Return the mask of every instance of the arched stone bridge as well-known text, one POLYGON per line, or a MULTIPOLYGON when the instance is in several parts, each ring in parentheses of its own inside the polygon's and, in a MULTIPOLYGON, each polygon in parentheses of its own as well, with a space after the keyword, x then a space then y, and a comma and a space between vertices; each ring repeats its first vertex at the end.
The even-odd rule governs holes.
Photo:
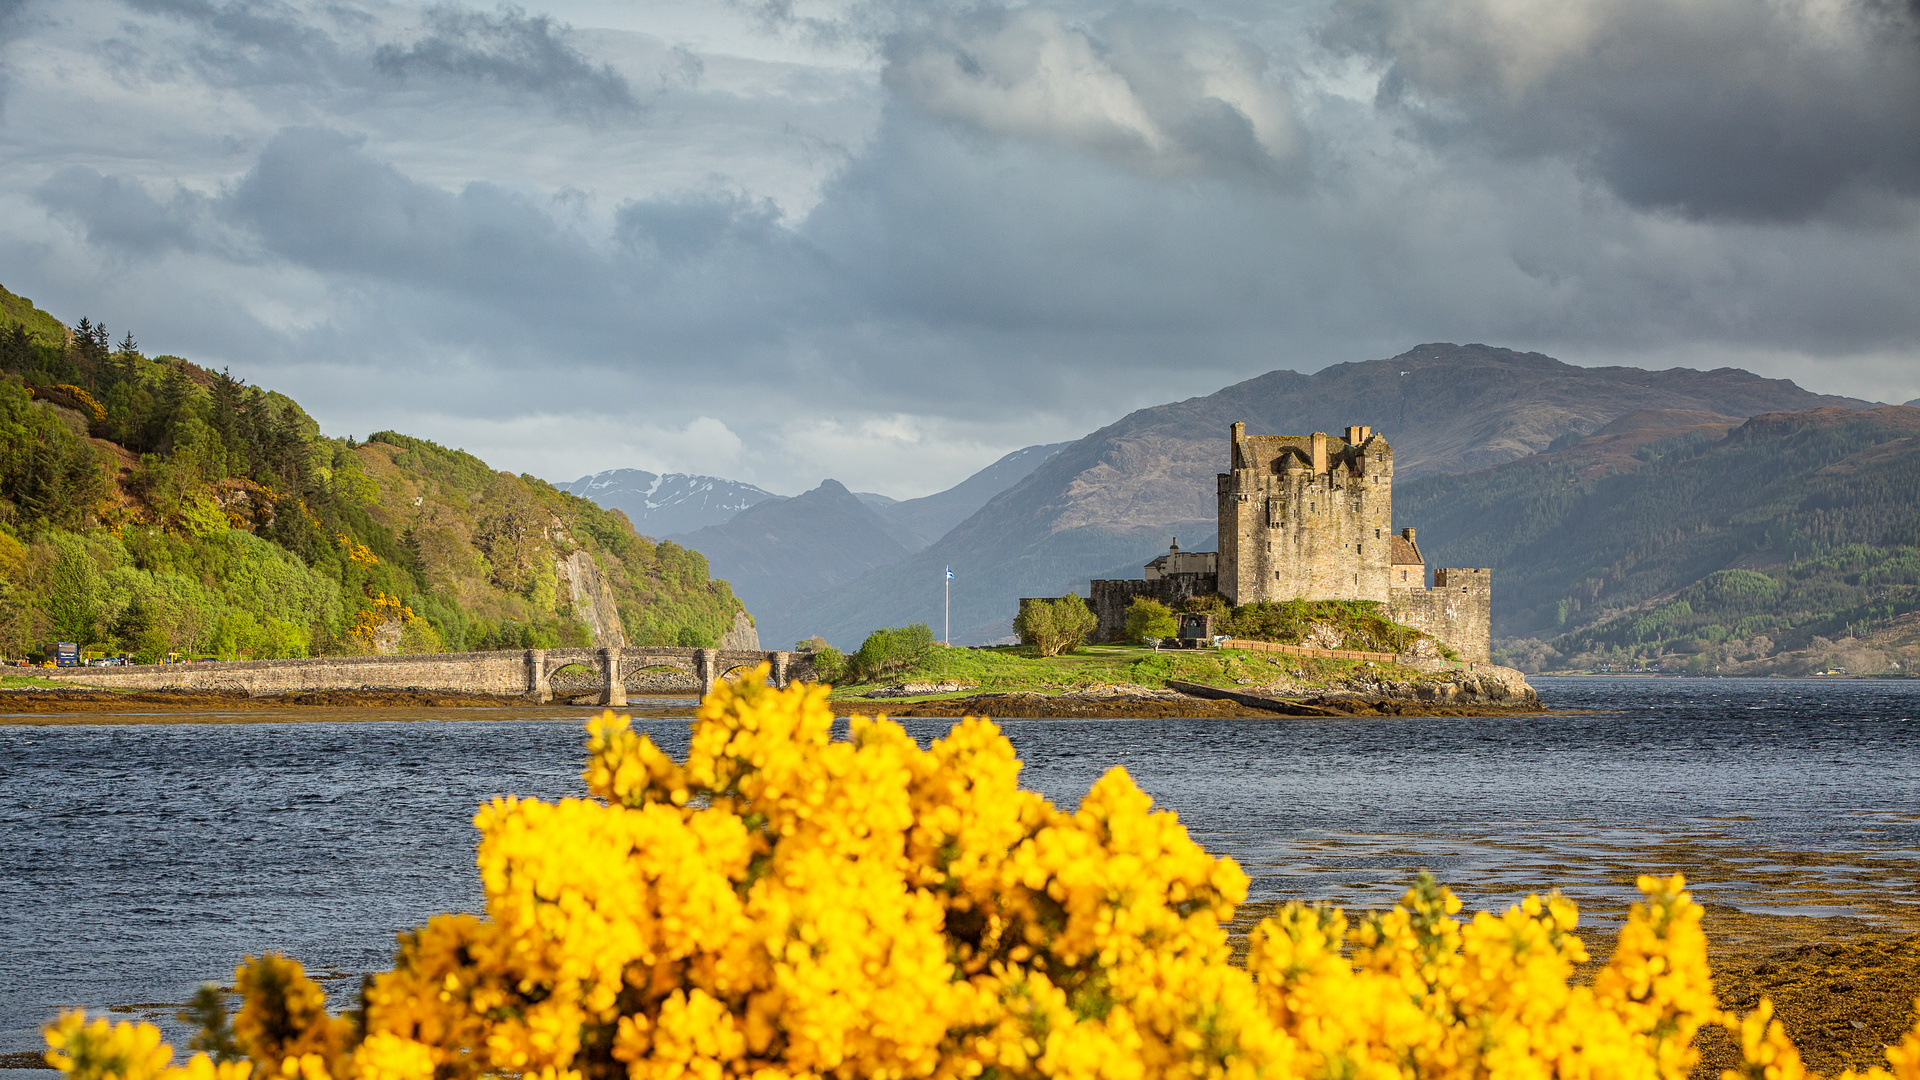
POLYGON ((794 659, 791 653, 706 648, 630 647, 532 650, 525 653, 529 700, 545 703, 555 698, 554 675, 578 664, 594 671, 602 705, 625 706, 629 689, 639 692, 694 692, 705 695, 717 681, 734 672, 764 663, 770 665, 770 681, 777 686, 787 686, 789 669, 794 659))
POLYGON ((629 692, 706 694, 719 680, 737 671, 768 663, 771 683, 784 687, 796 671, 806 672, 810 653, 666 647, 626 647, 370 656, 55 669, 37 672, 52 679, 117 688, 237 691, 257 696, 328 691, 430 691, 512 697, 543 703, 559 698, 596 697, 601 705, 626 705, 629 692))

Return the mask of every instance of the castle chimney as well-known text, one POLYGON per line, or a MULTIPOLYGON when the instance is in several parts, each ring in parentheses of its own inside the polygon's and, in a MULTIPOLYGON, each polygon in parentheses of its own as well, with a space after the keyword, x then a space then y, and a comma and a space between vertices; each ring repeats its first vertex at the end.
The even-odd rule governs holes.
POLYGON ((1412 542, 1415 540, 1415 529, 1411 527, 1403 528, 1402 535, 1407 541, 1412 542))
POLYGON ((1329 471, 1328 458, 1328 439, 1326 433, 1314 432, 1311 436, 1311 449, 1310 453, 1312 468, 1316 475, 1325 474, 1329 471))
POLYGON ((1178 554, 1177 536, 1172 538, 1172 543, 1170 546, 1170 555, 1178 554))
POLYGON ((1245 438, 1246 426, 1244 422, 1235 422, 1231 425, 1230 434, 1230 447, 1231 453, 1230 468, 1235 469, 1251 468, 1250 464, 1245 461, 1242 451, 1242 445, 1245 438))

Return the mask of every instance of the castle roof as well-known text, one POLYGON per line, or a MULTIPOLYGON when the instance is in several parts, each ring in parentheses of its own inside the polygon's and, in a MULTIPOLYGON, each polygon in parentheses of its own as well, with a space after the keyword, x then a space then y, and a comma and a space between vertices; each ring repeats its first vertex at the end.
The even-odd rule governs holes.
POLYGON ((1391 565, 1424 565, 1424 559, 1414 540, 1404 535, 1394 535, 1391 540, 1389 561, 1391 565))

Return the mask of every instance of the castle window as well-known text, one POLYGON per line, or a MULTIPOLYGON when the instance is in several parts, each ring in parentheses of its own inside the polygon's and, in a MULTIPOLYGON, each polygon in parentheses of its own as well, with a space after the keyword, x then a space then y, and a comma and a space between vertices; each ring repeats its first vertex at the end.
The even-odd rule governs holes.
POLYGON ((1362 544, 1356 544, 1356 554, 1362 553, 1362 544))

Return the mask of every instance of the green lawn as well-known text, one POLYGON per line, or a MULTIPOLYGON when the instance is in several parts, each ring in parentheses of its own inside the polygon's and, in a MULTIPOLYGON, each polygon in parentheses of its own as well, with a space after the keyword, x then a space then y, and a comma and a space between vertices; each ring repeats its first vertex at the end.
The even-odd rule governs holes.
POLYGON ((76 683, 59 680, 55 680, 33 675, 9 675, 0 675, 0 689, 75 689, 76 683))
MULTIPOLYGON (((1314 688, 1340 682, 1368 668, 1364 661, 1294 657, 1237 650, 1156 650, 1135 646, 1086 646, 1070 654, 1039 659, 1026 646, 985 649, 944 648, 937 645, 915 665, 874 682, 836 687, 835 697, 859 697, 877 687, 906 682, 952 682, 970 684, 970 693, 1028 691, 1055 693, 1109 686, 1163 687, 1168 678, 1215 686, 1255 688, 1285 683, 1314 688)), ((1401 679, 1415 677, 1418 673, 1389 666, 1371 669, 1401 679)))

